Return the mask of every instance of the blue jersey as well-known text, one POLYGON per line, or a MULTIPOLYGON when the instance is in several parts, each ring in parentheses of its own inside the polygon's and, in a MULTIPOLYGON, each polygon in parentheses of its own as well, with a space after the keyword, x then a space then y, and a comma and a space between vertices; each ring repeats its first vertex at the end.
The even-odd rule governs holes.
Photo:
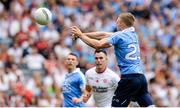
POLYGON ((80 98, 82 94, 82 89, 85 89, 85 77, 82 72, 78 69, 76 69, 76 70, 72 72, 67 74, 63 83, 62 90, 63 96, 64 98, 63 103, 63 107, 84 107, 84 103, 83 102, 76 104, 72 102, 72 99, 76 97, 76 98, 80 98))
POLYGON ((139 73, 143 73, 142 71, 142 67, 140 59, 140 52, 138 40, 137 35, 133 26, 122 31, 119 31, 113 34, 109 37, 108 38, 108 42, 112 45, 114 46, 114 53, 115 53, 118 64, 118 65, 120 69, 121 74, 126 74, 139 73))

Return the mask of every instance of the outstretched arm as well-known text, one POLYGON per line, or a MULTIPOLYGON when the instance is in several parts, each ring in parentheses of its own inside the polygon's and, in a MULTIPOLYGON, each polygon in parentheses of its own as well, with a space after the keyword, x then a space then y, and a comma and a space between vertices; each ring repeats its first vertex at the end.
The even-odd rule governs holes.
POLYGON ((84 33, 85 35, 93 39, 99 40, 105 38, 106 38, 113 34, 112 32, 90 32, 88 33, 84 33))
POLYGON ((108 41, 107 38, 104 38, 100 40, 92 39, 84 34, 84 33, 81 32, 80 29, 75 26, 71 27, 72 34, 76 35, 84 42, 88 45, 96 49, 105 48, 111 47, 111 46, 108 41))

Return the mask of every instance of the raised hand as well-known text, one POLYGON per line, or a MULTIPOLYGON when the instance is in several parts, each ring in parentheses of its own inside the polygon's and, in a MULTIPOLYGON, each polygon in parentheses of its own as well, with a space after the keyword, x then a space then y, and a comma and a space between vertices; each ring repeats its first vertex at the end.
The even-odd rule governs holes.
POLYGON ((79 37, 83 34, 79 28, 75 26, 74 26, 70 28, 71 30, 72 35, 73 33, 73 37, 77 37, 78 36, 79 37))
POLYGON ((73 34, 72 35, 72 40, 75 40, 79 38, 77 35, 73 34))

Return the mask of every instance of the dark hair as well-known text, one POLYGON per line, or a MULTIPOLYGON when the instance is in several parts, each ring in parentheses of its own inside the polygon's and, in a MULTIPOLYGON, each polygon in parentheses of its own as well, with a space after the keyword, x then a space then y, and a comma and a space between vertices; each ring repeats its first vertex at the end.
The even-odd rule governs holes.
POLYGON ((78 59, 79 58, 78 55, 72 52, 70 53, 69 54, 69 55, 73 55, 74 56, 78 59))
POLYGON ((94 53, 94 54, 102 52, 103 53, 106 55, 107 55, 107 52, 103 49, 96 49, 94 53))

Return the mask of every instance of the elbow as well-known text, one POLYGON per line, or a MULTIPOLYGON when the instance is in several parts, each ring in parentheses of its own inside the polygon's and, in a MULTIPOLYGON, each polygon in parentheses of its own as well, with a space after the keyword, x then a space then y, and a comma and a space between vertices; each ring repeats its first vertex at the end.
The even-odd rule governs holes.
POLYGON ((99 49, 103 48, 103 45, 101 43, 97 43, 94 47, 95 49, 99 49))

